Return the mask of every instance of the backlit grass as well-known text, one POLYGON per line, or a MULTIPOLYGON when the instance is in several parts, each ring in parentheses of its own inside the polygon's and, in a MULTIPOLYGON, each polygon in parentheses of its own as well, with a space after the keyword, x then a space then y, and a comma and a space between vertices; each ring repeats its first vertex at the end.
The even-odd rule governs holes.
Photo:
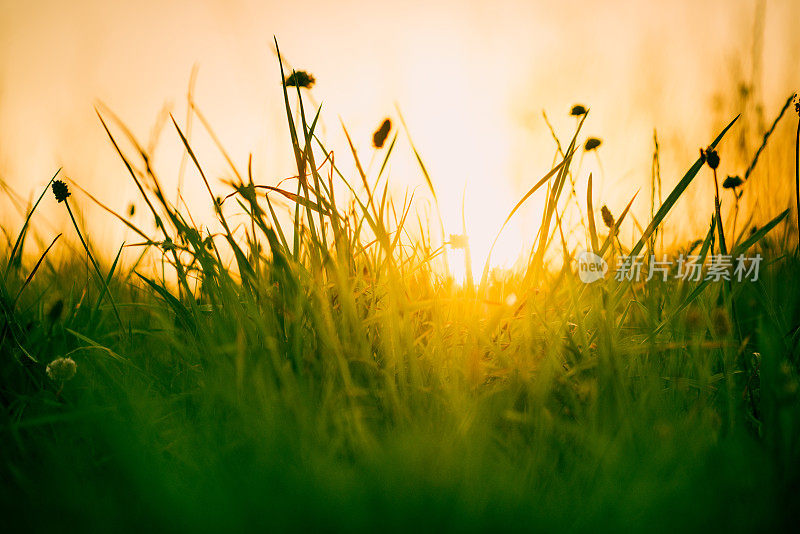
MULTIPOLYGON (((654 210, 632 243, 619 234, 630 212, 613 214, 588 190, 571 194, 573 160, 578 150, 598 148, 580 133, 588 111, 582 107, 575 133, 550 172, 537 178, 508 216, 510 220, 533 194, 546 199, 536 240, 522 268, 501 275, 487 267, 460 285, 446 274, 448 247, 469 247, 465 235, 441 244, 440 221, 418 219, 413 199, 392 199, 384 172, 398 134, 383 124, 379 171, 367 175, 353 148, 357 176, 345 176, 316 130, 320 111, 307 109, 297 73, 280 73, 297 176, 281 183, 262 183, 230 161, 236 179, 222 189, 202 172, 202 161, 176 120, 172 126, 200 175, 216 217, 211 225, 195 222, 185 205, 172 203, 132 134, 112 115, 100 111, 100 119, 142 197, 135 204, 154 222, 155 232, 138 227, 126 215, 115 215, 139 240, 140 261, 119 262, 122 250, 94 250, 90 231, 76 222, 63 231, 79 252, 57 254, 60 241, 37 253, 27 239, 40 210, 63 210, 90 199, 58 173, 6 245, 0 266, 0 420, 3 523, 39 529, 148 528, 187 531, 244 529, 471 530, 503 529, 757 531, 791 525, 800 490, 800 415, 798 399, 799 265, 795 250, 796 213, 776 212, 763 225, 734 228, 722 215, 732 201, 724 188, 698 210, 707 210, 710 227, 686 252, 708 258, 713 254, 761 254, 765 259, 757 282, 618 281, 580 282, 561 220, 568 203, 581 206, 587 247, 611 262, 622 256, 660 254, 658 235, 679 198, 694 180, 718 180, 706 162, 737 119, 714 139, 697 140, 704 151, 654 210), (120 130, 136 150, 127 155, 111 130, 120 130)), ((423 180, 435 200, 436 185, 415 149, 423 180)))

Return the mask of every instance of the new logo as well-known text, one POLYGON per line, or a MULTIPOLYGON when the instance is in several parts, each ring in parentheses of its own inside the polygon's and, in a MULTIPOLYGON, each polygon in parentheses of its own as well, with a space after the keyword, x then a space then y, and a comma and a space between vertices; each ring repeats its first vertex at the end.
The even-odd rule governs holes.
POLYGON ((578 269, 578 274, 581 281, 588 284, 604 278, 608 271, 608 264, 603 258, 590 251, 584 251, 577 255, 578 269))

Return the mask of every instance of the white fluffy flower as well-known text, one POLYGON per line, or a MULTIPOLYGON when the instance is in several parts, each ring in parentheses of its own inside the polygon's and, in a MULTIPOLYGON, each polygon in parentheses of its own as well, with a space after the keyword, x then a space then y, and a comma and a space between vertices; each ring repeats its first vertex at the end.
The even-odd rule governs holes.
POLYGON ((49 363, 46 368, 46 374, 51 380, 59 382, 64 382, 69 380, 75 376, 77 368, 76 362, 72 359, 68 357, 63 358, 58 358, 49 363))

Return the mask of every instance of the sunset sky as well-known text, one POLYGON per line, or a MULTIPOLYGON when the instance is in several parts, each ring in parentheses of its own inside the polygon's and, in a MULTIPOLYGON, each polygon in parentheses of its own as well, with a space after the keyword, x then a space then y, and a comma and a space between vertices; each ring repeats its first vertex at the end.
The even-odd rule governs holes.
MULTIPOLYGON (((466 186, 465 210, 475 254, 479 259, 516 200, 551 167, 555 147, 541 113, 545 110, 562 140, 567 141, 576 123, 568 109, 577 102, 592 108, 583 133, 604 139, 598 157, 588 153, 577 176, 583 200, 587 173, 594 172, 596 202, 619 212, 637 189, 643 188, 635 212, 648 213, 653 128, 658 129, 662 144, 662 173, 665 189, 676 182, 698 153, 740 109, 736 90, 739 82, 753 82, 768 122, 800 82, 796 61, 800 47, 800 1, 766 0, 763 34, 755 23, 758 0, 642 2, 638 1, 365 2, 143 1, 132 3, 84 0, 27 2, 0 0, 0 176, 25 198, 42 186, 60 165, 68 176, 120 211, 135 198, 135 190, 97 120, 93 107, 99 100, 112 108, 144 142, 165 105, 182 125, 186 119, 186 89, 193 64, 199 67, 195 98, 238 165, 243 168, 252 152, 257 182, 272 184, 294 172, 272 39, 276 35, 284 56, 296 68, 311 71, 318 80, 310 95, 323 105, 323 132, 343 168, 352 169, 338 118, 346 124, 365 163, 372 159, 371 134, 386 116, 399 125, 395 104, 400 107, 439 192, 446 233, 459 233, 462 192, 466 186)), ((511 261, 536 229, 538 197, 508 230, 497 251, 499 263, 511 261)), ((391 166, 390 182, 399 196, 407 189, 426 195, 404 134, 391 166)), ((175 130, 164 128, 155 154, 156 167, 168 188, 174 190, 182 151, 175 130)), ((197 152, 210 177, 230 178, 230 171, 208 140, 197 133, 197 152)), ((195 173, 186 173, 187 200, 207 203, 195 173)), ((756 113, 752 110, 742 126, 758 129, 756 113)), ((98 230, 116 239, 112 224, 98 230)), ((6 217, 11 209, 6 200, 0 204, 6 217)))

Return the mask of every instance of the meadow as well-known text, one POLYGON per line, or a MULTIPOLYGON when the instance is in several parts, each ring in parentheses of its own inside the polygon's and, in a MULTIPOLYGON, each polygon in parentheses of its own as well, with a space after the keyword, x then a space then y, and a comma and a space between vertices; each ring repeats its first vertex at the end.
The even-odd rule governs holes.
MULTIPOLYGON (((580 130, 588 110, 575 108, 576 131, 557 148, 554 167, 530 182, 530 188, 508 215, 511 220, 533 195, 546 199, 537 238, 521 267, 506 273, 487 267, 458 281, 447 273, 448 252, 469 248, 468 236, 440 236, 440 220, 420 217, 411 197, 393 198, 385 171, 402 130, 389 124, 375 141, 382 163, 367 173, 352 144, 336 150, 355 159, 356 175, 342 173, 317 130, 320 111, 303 96, 308 76, 280 71, 297 176, 280 182, 252 176, 249 166, 229 162, 234 179, 222 185, 206 173, 178 120, 168 125, 183 143, 213 207, 214 223, 196 223, 187 205, 172 201, 134 135, 109 110, 98 110, 100 123, 141 195, 129 213, 112 213, 139 241, 125 246, 140 259, 120 262, 123 250, 98 250, 76 212, 81 203, 103 203, 58 171, 0 246, 0 407, 2 523, 17 530, 349 530, 763 531, 789 529, 800 501, 800 348, 800 289, 796 198, 777 199, 782 208, 756 224, 738 210, 740 195, 747 195, 747 175, 734 185, 717 176, 718 148, 729 141, 738 119, 711 138, 697 142, 703 151, 681 177, 663 177, 672 185, 629 243, 620 231, 630 212, 612 213, 591 192, 572 188, 574 160, 593 146, 580 130), (718 255, 763 257, 757 281, 737 281, 730 267, 719 280, 679 278, 673 268, 664 279, 618 279, 613 268, 625 257, 642 257, 644 272, 661 253, 691 255, 708 267, 718 255), (708 230, 676 251, 661 250, 661 232, 680 196, 696 181, 716 182, 718 193, 697 210, 707 209, 708 230), (586 247, 612 267, 604 279, 584 284, 578 275, 577 248, 567 242, 562 216, 570 204, 580 207, 586 247), (49 235, 41 247, 31 239, 41 210, 60 210, 70 218, 61 235, 49 235), (145 228, 132 221, 134 208, 153 223, 145 228)), ((417 152, 421 180, 434 200, 440 192, 417 152)), ((798 121, 791 98, 774 121, 798 121)), ((638 195, 624 191, 629 209, 638 195)))

